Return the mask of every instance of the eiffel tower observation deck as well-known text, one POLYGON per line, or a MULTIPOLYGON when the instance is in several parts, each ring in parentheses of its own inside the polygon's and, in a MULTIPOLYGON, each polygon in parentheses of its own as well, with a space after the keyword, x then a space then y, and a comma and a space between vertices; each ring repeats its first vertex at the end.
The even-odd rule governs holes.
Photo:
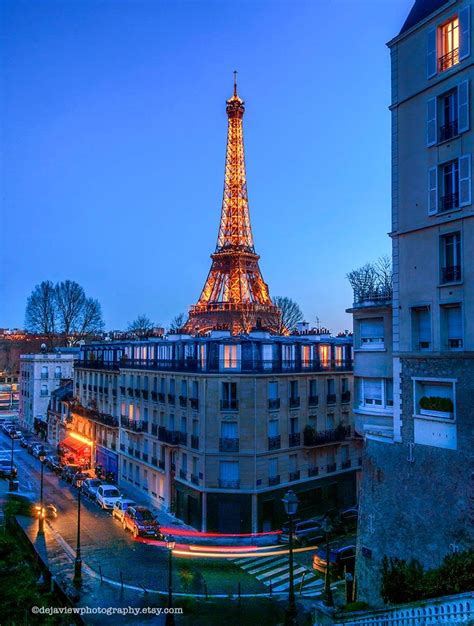
POLYGON ((248 201, 243 136, 243 117, 245 110, 244 102, 237 94, 236 72, 234 72, 234 93, 227 103, 228 126, 226 156, 224 189, 220 225, 215 253, 211 254, 212 264, 206 282, 197 303, 190 307, 189 318, 182 330, 194 334, 202 334, 214 329, 223 329, 230 330, 232 334, 246 333, 256 327, 275 333, 281 331, 281 316, 279 308, 272 303, 267 285, 264 281, 258 264, 259 258, 255 251, 250 220, 248 201))

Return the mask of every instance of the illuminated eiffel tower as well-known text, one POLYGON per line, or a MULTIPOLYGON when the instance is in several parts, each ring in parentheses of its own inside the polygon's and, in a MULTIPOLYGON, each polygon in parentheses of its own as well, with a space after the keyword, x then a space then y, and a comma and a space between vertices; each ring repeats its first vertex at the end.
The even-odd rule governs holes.
POLYGON ((183 330, 193 334, 202 334, 212 329, 226 329, 235 334, 249 331, 253 328, 263 328, 275 333, 279 332, 281 315, 279 308, 272 303, 267 285, 263 280, 258 263, 259 257, 255 252, 250 220, 247 191, 243 135, 243 117, 245 109, 244 102, 237 94, 236 73, 234 71, 234 94, 227 102, 228 127, 224 189, 220 224, 216 250, 211 256, 212 262, 211 268, 197 304, 190 307, 189 318, 183 330))

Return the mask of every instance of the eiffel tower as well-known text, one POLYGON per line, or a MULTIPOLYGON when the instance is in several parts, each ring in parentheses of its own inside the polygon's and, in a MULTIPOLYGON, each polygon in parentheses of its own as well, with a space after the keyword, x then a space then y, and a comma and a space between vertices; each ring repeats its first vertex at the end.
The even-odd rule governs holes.
POLYGON ((234 94, 227 102, 228 127, 224 189, 220 224, 216 249, 211 256, 212 264, 205 284, 197 303, 190 307, 189 318, 182 331, 194 334, 202 334, 214 329, 223 329, 230 330, 232 334, 246 333, 255 328, 262 328, 274 333, 281 331, 280 325, 281 315, 279 308, 272 303, 267 285, 263 280, 258 263, 259 257, 255 252, 249 214, 243 136, 243 117, 245 110, 244 102, 237 94, 236 72, 234 72, 234 94))

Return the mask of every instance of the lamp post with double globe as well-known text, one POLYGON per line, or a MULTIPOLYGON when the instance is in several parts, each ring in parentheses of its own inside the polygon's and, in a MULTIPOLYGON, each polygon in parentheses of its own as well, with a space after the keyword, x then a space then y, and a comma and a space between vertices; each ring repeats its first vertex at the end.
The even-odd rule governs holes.
POLYGON ((294 586, 293 557, 293 535, 294 531, 293 526, 293 521, 297 511, 299 501, 293 490, 289 490, 282 499, 289 522, 289 599, 285 617, 285 626, 295 626, 298 624, 297 617, 297 611, 295 599, 294 586))
POLYGON ((169 555, 169 559, 168 564, 169 564, 168 573, 168 611, 165 622, 166 626, 174 626, 175 622, 174 618, 174 614, 172 612, 172 603, 173 605, 172 596, 172 553, 175 547, 175 542, 168 537, 166 541, 166 546, 168 550, 169 555))
POLYGON ((78 489, 78 493, 77 520, 77 535, 76 552, 76 556, 74 564, 74 575, 73 580, 74 584, 80 586, 82 582, 82 563, 81 554, 80 535, 81 513, 81 495, 83 479, 79 477, 76 480, 76 485, 78 489))
POLYGON ((44 532, 44 516, 45 518, 44 503, 43 493, 44 491, 44 465, 46 454, 44 447, 42 446, 38 454, 38 458, 40 462, 41 466, 40 475, 40 500, 39 519, 38 534, 43 536, 44 532))

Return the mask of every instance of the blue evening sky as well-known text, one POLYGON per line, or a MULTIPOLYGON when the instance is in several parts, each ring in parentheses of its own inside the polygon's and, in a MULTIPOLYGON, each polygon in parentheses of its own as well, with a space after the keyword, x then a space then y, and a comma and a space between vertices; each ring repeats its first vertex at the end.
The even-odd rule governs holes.
POLYGON ((253 231, 262 271, 272 295, 287 295, 299 302, 309 322, 318 315, 322 324, 335 331, 351 327, 351 318, 343 311, 353 300, 345 275, 349 270, 390 251, 390 111, 390 58, 385 43, 398 32, 414 0, 353 0, 87 1, 2 0, 1 7, 1 96, 2 216, 0 246, 0 327, 23 326, 25 300, 35 284, 45 279, 74 279, 102 303, 107 328, 122 328, 140 312, 163 324, 197 300, 208 271, 217 235, 222 192, 226 134, 225 100, 232 94, 232 70, 239 70, 239 93, 248 105, 244 121, 248 184, 253 231))

